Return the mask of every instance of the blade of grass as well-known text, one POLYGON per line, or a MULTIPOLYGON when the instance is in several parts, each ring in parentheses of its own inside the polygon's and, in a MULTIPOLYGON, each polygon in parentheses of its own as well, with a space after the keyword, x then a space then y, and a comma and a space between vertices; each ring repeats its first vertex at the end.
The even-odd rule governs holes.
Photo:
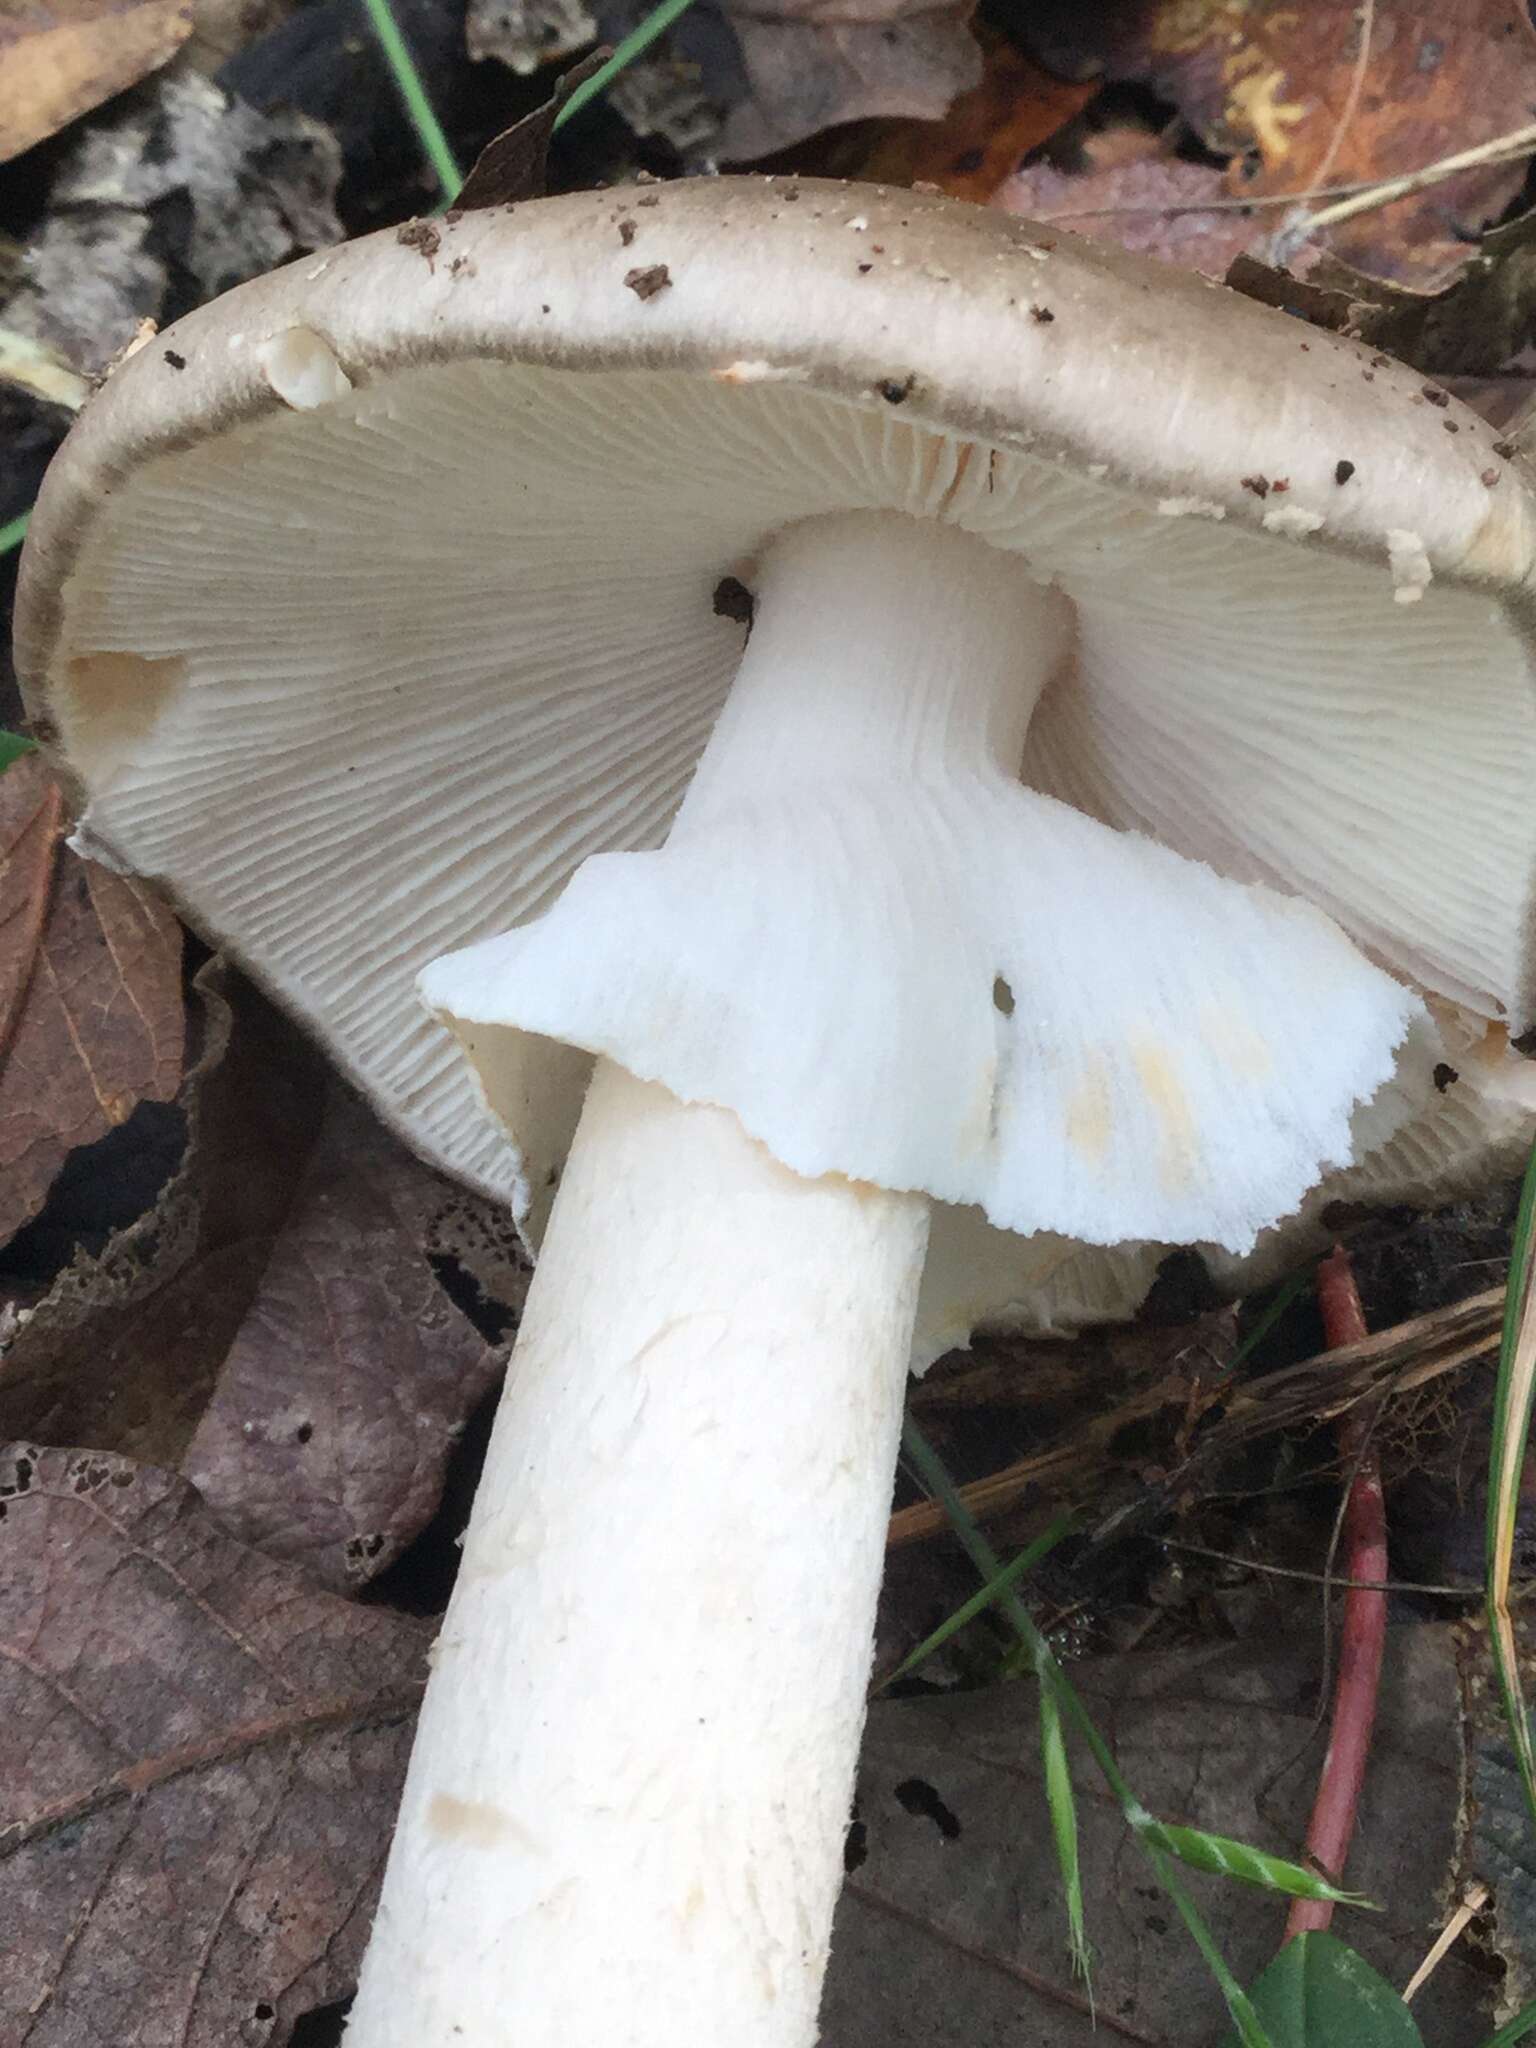
POLYGON ((363 0, 372 29, 388 64, 422 150, 444 194, 451 201, 458 196, 464 180, 388 0, 363 0))
POLYGON ((980 1614, 996 1602, 1050 1553, 1073 1528, 1073 1519, 1063 1514, 1015 1558, 988 1579, 987 1583, 910 1652, 873 1690, 878 1693, 911 1673, 980 1614))
POLYGON ((570 95, 556 116, 553 126, 555 133, 595 98, 605 92, 615 79, 679 19, 693 0, 663 0, 626 36, 616 45, 609 60, 570 95))
MULTIPOLYGON (((1078 1730, 1131 1826, 1151 1843, 1195 1869, 1232 1876, 1261 1889, 1354 1905, 1366 1903, 1305 1867, 1208 1831, 1159 1821, 1142 1805, 1121 1775, 1112 1754, 1029 1613, 1015 1595, 1006 1594, 1002 1606, 1029 1651, 1037 1673, 1056 1689, 1066 1716, 1078 1730)), ((990 1578, 1000 1573, 1000 1563, 938 1456, 910 1417, 904 1426, 903 1444, 908 1461, 950 1515, 957 1535, 978 1569, 990 1578)))
MULTIPOLYGON (((1348 1898, 1301 1867, 1204 1831, 1159 1823, 1131 1792, 1106 1744, 1022 1603, 1011 1592, 1003 1595, 1003 1609, 1031 1651, 1042 1690, 1049 1689, 1061 1710, 1081 1735, 1218 1986, 1245 2048, 1273 2048, 1255 2008, 1233 1975, 1177 1871, 1174 1858, 1294 1895, 1348 1898)), ((998 1577, 1001 1564, 964 1504, 942 1462, 910 1417, 903 1428, 906 1458, 947 1509, 956 1533, 979 1570, 990 1580, 998 1577)), ((1053 1808, 1053 1826, 1062 1826, 1063 1813, 1053 1808)), ((1075 1817, 1070 1823, 1075 1846, 1075 1817)))
POLYGON ((1043 1775, 1056 1852, 1065 1890, 1069 1945, 1074 1972, 1084 1981, 1092 2005, 1092 1959, 1087 1937, 1081 1873, 1075 1797, 1059 1703, 1053 1687, 1040 1686, 1039 1699, 1043 1775))
POLYGON ((1536 2000, 1526 2005, 1492 2037, 1484 2044, 1482 2048, 1514 2048, 1514 2044, 1526 2039, 1536 2032, 1536 2000))
MULTIPOLYGON (((1075 1972, 1083 1977, 1091 1998, 1091 1961, 1082 1888, 1075 1794, 1061 1724, 1059 1700, 1051 1686, 1040 1684, 1044 1779, 1051 1824, 1063 1883, 1069 1950, 1075 1972)), ((903 1424, 903 1452, 923 1484, 942 1502, 960 1539, 1030 1655, 1038 1673, 1043 1639, 1010 1583, 1001 1585, 1008 1573, 964 1505, 944 1464, 910 1415, 903 1424)), ((1044 1543, 1049 1530, 1031 1548, 1044 1543)))
POLYGON ((26 754, 36 750, 36 742, 24 735, 0 728, 0 773, 26 754))
POLYGON ((1292 1276, 1279 1286, 1268 1304, 1234 1350, 1228 1366, 1230 1371, 1245 1362, 1270 1333, 1296 1300, 1308 1289, 1309 1277, 1305 1272, 1292 1276))
POLYGON ((1536 1383, 1536 1288, 1533 1284, 1533 1258, 1536 1254, 1536 1153, 1534 1149, 1522 1190, 1513 1239, 1492 1426, 1486 1537, 1486 1605, 1493 1658, 1505 1714, 1530 1813, 1536 1819, 1536 1762, 1519 1671, 1519 1659, 1508 1598, 1512 1572, 1519 1494, 1536 1383))
POLYGON ((20 547, 27 531, 31 514, 27 511, 0 527, 0 558, 20 547))

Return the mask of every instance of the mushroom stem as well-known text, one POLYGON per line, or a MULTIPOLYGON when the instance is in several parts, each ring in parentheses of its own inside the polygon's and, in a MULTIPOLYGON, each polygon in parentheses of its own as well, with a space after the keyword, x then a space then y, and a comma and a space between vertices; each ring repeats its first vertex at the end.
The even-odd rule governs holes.
POLYGON ((830 1176, 806 1181, 780 1165, 726 1111, 682 1105, 666 1091, 600 1061, 543 1247, 423 1709, 375 1928, 348 2034, 349 2048, 572 2048, 806 2048, 813 2040, 851 1797, 916 1293, 927 1238, 927 1201, 830 1176))

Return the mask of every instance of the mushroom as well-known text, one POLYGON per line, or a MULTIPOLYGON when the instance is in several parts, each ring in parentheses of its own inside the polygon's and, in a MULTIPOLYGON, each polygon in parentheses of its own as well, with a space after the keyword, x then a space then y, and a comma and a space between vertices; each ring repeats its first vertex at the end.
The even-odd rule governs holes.
MULTIPOLYGON (((1261 1234, 1251 1252, 1239 1255, 1203 1247, 1205 1265, 1220 1289, 1233 1295, 1268 1286, 1302 1259, 1322 1254, 1339 1234, 1330 1224, 1337 1208, 1431 1210, 1521 1174, 1536 1139, 1536 1064, 1510 1046, 1506 1028, 1444 1001, 1431 1000, 1434 1031, 1416 1040, 1411 1057, 1402 1057, 1392 1080, 1355 1118, 1355 1160, 1322 1180, 1291 1217, 1261 1234)), ((1097 1256, 1091 1276, 1078 1287, 1101 1299, 1132 1291, 1137 1277, 1123 1250, 1097 1256)))
POLYGON ((81 843, 149 876, 294 1011, 420 1152, 511 1201, 534 1237, 559 1184, 429 1689, 350 2035, 359 2048, 494 2041, 801 2048, 812 2040, 848 1813, 901 1401, 925 1276, 925 1345, 1067 1273, 1075 1246, 1209 1241, 1241 1254, 1354 1152, 1352 1127, 1428 1029, 1422 990, 1519 1029, 1530 1015, 1536 748, 1526 604, 1533 501, 1478 419, 1401 367, 1197 280, 939 197, 806 181, 729 178, 548 200, 371 238, 235 291, 142 350, 92 402, 50 474, 23 565, 21 665, 82 791, 81 843))

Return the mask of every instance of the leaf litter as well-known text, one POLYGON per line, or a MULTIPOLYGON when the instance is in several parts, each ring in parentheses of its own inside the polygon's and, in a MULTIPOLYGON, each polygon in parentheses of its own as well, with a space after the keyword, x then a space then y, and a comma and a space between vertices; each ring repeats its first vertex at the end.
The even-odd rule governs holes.
POLYGON ((62 795, 42 755, 29 755, 0 774, 0 1244, 36 1216, 69 1152, 121 1128, 141 1102, 168 1102, 180 1083, 184 1040, 180 927, 147 885, 81 859, 62 844, 66 821, 62 795))
POLYGON ((505 1359, 445 1293, 435 1273, 452 1266, 489 1298, 519 1298, 523 1271, 509 1220, 421 1164, 327 1070, 319 1054, 246 985, 212 967, 199 975, 205 1046, 185 1092, 189 1135, 182 1163, 151 1210, 91 1255, 79 1256, 24 1318, 0 1361, 0 1432, 47 1441, 85 1443, 186 1472, 232 1532, 308 1569, 335 1590, 353 1590, 391 1563, 433 1515, 445 1466, 466 1417, 499 1376, 505 1359))
POLYGON ((187 2048, 283 2042, 298 2016, 348 1990, 362 1951, 408 1750, 432 1630, 406 1616, 338 1599, 302 1572, 233 1540, 181 1478, 109 1454, 17 1446, 0 1453, 0 1906, 7 1964, 0 1976, 0 2040, 10 2048, 144 2048, 173 2041, 187 2048))

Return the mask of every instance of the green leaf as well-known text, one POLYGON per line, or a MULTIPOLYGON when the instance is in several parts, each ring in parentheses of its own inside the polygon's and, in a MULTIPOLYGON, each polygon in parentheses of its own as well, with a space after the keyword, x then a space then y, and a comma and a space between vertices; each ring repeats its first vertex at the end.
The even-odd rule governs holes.
POLYGON ((0 773, 9 767, 14 761, 35 750, 36 743, 24 735, 0 728, 0 773))
MULTIPOLYGON (((1405 2004, 1393 1988, 1348 1946, 1328 1933, 1311 1932, 1299 1936, 1287 1944, 1254 1985, 1250 1998, 1276 2048, 1424 2048, 1423 2040, 1405 2004)), ((1239 2035, 1229 2035, 1223 2048, 1239 2048, 1239 2035)))

